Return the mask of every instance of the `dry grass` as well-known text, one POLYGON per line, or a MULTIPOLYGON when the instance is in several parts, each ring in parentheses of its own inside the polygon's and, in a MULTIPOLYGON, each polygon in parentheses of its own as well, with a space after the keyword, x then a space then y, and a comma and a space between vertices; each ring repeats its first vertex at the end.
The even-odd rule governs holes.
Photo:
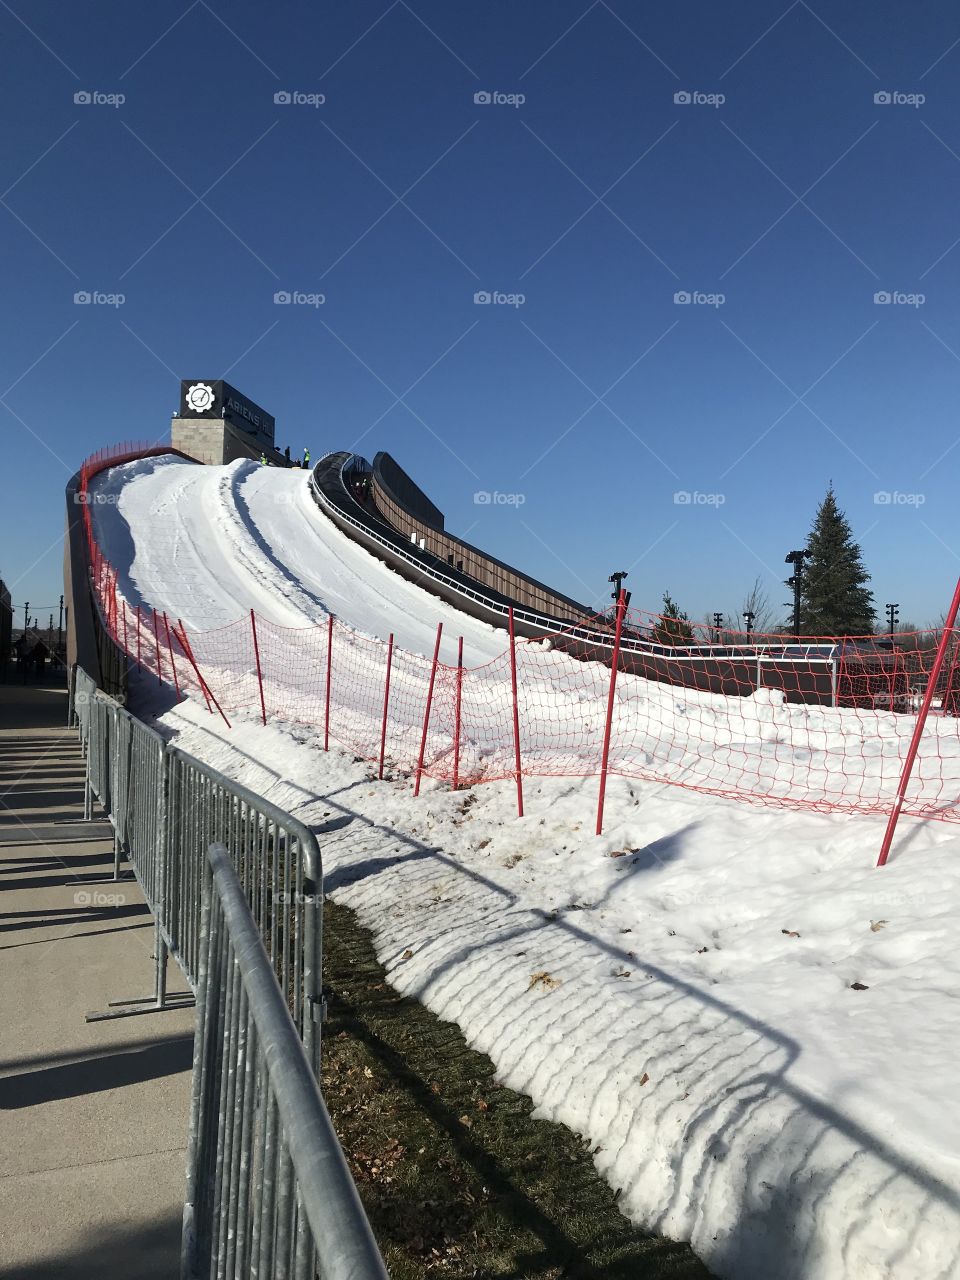
POLYGON ((367 935, 347 909, 326 904, 325 969, 329 1006, 323 1057, 323 1091, 393 1280, 412 1280, 426 1276, 614 1280, 708 1280, 708 1273, 686 1246, 643 1235, 617 1211, 614 1193, 596 1172, 585 1144, 564 1127, 532 1118, 530 1100, 495 1084, 491 1061, 468 1048, 458 1028, 433 1016, 420 1004, 400 997, 386 982, 367 935))

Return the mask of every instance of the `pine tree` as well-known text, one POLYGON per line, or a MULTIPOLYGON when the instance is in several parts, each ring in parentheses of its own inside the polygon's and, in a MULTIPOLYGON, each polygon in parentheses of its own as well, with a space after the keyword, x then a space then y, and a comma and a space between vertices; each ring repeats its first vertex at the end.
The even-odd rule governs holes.
POLYGON ((851 526, 839 508, 831 485, 815 516, 806 548, 807 561, 803 573, 801 601, 801 622, 803 632, 808 635, 849 636, 864 635, 873 631, 876 617, 872 593, 869 588, 870 576, 863 565, 860 546, 854 541, 851 526))
POLYGON ((666 590, 663 597, 662 615, 651 633, 651 638, 656 644, 673 646, 691 644, 693 640, 693 633, 687 614, 682 611, 666 590))

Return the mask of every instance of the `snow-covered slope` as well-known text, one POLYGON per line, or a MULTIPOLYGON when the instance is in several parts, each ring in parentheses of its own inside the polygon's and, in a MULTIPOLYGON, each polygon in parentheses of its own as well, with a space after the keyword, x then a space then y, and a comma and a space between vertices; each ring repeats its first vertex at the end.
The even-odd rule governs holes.
MULTIPOLYGON (((736 1280, 960 1280, 960 1111, 955 1102, 960 1034, 960 844, 953 824, 903 821, 891 865, 873 869, 883 819, 761 809, 654 783, 611 779, 605 837, 592 836, 596 780, 527 782, 527 818, 516 820, 512 784, 492 783, 458 795, 432 786, 415 802, 406 783, 377 782, 346 752, 323 753, 315 730, 240 714, 231 732, 189 700, 159 722, 182 746, 299 815, 318 830, 329 890, 357 911, 373 932, 392 983, 461 1025, 471 1043, 491 1055, 503 1080, 591 1141, 597 1165, 621 1193, 622 1210, 652 1229, 690 1241, 716 1274, 736 1280)), ((502 653, 503 635, 450 610, 351 544, 314 508, 302 474, 150 461, 108 471, 95 485, 94 525, 127 599, 160 602, 197 630, 234 621, 250 608, 282 625, 304 625, 333 611, 357 629, 430 654, 437 620, 451 637, 463 633, 474 662, 502 653)), ((685 693, 627 678, 622 716, 649 738, 650 768, 709 769, 725 784, 748 752, 766 765, 765 785, 836 765, 837 786, 860 775, 885 796, 897 771, 900 731, 892 715, 866 721, 841 712, 685 693)), ((582 692, 562 718, 596 716, 597 695, 582 692)), ((929 731, 955 744, 956 728, 945 719, 929 731)))
POLYGON ((120 575, 118 588, 130 603, 161 601, 171 617, 181 617, 189 629, 205 630, 235 621, 251 609, 280 625, 301 626, 333 613, 360 632, 384 638, 392 629, 398 646, 411 652, 432 655, 437 623, 444 622, 443 661, 456 662, 456 636, 464 635, 466 659, 471 665, 499 656, 504 649, 504 633, 455 610, 399 576, 345 536, 319 510, 309 491, 307 470, 276 470, 243 460, 225 467, 200 466, 161 456, 103 471, 92 483, 94 531, 102 551, 120 575))

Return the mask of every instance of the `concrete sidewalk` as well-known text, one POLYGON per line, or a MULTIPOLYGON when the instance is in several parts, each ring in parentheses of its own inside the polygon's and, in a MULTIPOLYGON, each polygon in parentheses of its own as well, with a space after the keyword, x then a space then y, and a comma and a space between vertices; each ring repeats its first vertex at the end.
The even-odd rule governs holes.
MULTIPOLYGON (((103 1276, 172 1280, 177 1276, 185 1171, 194 1014, 192 1008, 87 1024, 86 1012, 106 1009, 110 1001, 149 995, 153 988, 153 923, 133 877, 113 884, 113 833, 107 821, 83 822, 83 765, 74 731, 66 729, 67 699, 62 687, 0 685, 0 1159, 0 1279, 7 1280, 77 1280, 103 1276)), ((182 975, 171 965, 170 991, 185 991, 182 975)))

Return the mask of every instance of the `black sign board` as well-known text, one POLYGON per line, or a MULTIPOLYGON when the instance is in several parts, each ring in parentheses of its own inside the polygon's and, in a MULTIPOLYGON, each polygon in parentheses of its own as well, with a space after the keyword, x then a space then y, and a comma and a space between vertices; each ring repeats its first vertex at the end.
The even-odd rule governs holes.
POLYGON ((180 418, 197 418, 207 419, 222 418, 227 420, 234 426, 273 444, 275 432, 275 418, 222 380, 182 380, 181 387, 180 418))

